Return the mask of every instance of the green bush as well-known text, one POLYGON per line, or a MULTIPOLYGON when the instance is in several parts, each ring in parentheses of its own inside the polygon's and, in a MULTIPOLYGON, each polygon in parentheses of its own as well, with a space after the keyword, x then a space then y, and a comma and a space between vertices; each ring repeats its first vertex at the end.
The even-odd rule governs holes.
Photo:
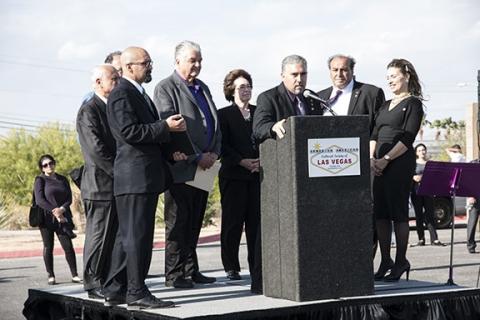
MULTIPOLYGON (((56 169, 58 173, 68 177, 68 173, 73 169, 83 164, 83 159, 77 138, 77 134, 73 127, 52 123, 43 126, 34 133, 28 132, 22 129, 13 129, 5 136, 0 136, 0 228, 13 228, 17 229, 28 228, 28 209, 30 205, 34 179, 40 172, 38 166, 39 157, 44 154, 51 154, 57 161, 56 169)), ((220 204, 220 197, 217 182, 214 190, 210 194, 204 221, 204 225, 213 224, 213 218, 218 215, 220 204)), ((77 228, 82 229, 85 221, 80 198, 77 189, 72 185, 74 200, 71 207, 77 228)), ((163 195, 161 195, 157 206, 156 223, 163 224, 163 195)))

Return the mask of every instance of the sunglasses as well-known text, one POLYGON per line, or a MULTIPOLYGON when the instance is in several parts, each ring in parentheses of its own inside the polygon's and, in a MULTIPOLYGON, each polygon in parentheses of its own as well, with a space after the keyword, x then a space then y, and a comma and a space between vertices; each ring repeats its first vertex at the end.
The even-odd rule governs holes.
POLYGON ((56 162, 55 164, 55 161, 50 161, 50 162, 42 164, 42 168, 47 168, 48 166, 53 167, 51 166, 55 166, 56 162))

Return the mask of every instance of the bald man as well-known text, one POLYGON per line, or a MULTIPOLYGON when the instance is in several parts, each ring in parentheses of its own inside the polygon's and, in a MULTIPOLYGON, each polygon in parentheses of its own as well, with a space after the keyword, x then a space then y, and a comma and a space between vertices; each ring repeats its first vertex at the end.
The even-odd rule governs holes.
POLYGON ((181 115, 173 115, 161 121, 154 105, 141 84, 151 82, 152 61, 147 51, 137 47, 130 47, 122 52, 121 61, 123 76, 109 97, 107 107, 107 117, 117 148, 113 171, 114 177, 114 184, 113 188, 118 217, 119 229, 114 249, 115 253, 112 259, 112 266, 107 280, 104 286, 105 306, 127 303, 129 309, 160 308, 171 307, 175 304, 170 301, 162 301, 151 294, 145 283, 151 260, 153 242, 155 215, 159 194, 166 190, 172 181, 171 174, 163 158, 161 144, 170 140, 170 132, 186 131, 185 123, 181 115))
POLYGON ((92 82, 94 93, 92 98, 82 104, 77 116, 76 125, 84 161, 84 168, 82 176, 81 193, 85 209, 86 217, 85 242, 83 255, 84 269, 84 288, 88 293, 88 298, 103 299, 102 286, 105 281, 118 223, 113 198, 113 166, 116 150, 115 141, 111 133, 107 120, 106 108, 107 98, 119 79, 119 75, 113 66, 104 64, 96 67, 92 71, 92 82))

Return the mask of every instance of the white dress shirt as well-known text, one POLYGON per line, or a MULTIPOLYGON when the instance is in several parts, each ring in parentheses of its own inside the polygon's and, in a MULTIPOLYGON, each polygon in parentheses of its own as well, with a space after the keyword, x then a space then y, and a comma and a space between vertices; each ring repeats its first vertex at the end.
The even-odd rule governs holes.
MULTIPOLYGON (((348 115, 348 111, 352 93, 353 87, 353 78, 348 85, 344 88, 343 89, 339 89, 334 86, 332 87, 332 91, 330 97, 331 98, 335 97, 336 94, 338 90, 342 90, 342 93, 332 105, 330 106, 333 111, 338 115, 348 115)), ((328 112, 324 112, 324 116, 328 116, 332 115, 328 112)))

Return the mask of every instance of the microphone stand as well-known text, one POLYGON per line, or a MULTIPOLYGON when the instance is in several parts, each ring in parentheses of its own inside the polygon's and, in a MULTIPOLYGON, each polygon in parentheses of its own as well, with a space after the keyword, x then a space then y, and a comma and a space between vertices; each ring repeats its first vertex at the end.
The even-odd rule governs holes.
POLYGON ((337 116, 337 113, 331 109, 331 108, 328 102, 322 101, 320 101, 321 104, 324 110, 326 110, 333 116, 337 116))

